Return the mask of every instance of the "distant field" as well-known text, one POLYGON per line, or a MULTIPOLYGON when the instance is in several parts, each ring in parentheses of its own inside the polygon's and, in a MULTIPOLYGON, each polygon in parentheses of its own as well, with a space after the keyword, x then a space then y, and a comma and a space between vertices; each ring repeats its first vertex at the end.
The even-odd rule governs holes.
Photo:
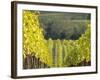
POLYGON ((60 13, 54 12, 56 13, 52 12, 54 13, 50 12, 51 13, 47 12, 40 12, 39 19, 41 25, 44 29, 45 38, 48 39, 49 39, 50 36, 52 39, 58 39, 58 38, 62 39, 66 38, 64 39, 74 39, 74 40, 78 39, 81 35, 82 34, 84 33, 86 29, 86 25, 90 23, 90 16, 89 14, 77 13, 60 13))

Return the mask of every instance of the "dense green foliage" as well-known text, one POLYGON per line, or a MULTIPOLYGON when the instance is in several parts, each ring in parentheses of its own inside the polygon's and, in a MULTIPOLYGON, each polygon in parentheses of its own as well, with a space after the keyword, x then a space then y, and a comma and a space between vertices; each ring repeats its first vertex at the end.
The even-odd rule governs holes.
POLYGON ((23 21, 23 39, 24 43, 23 41, 24 46, 23 44, 24 57, 26 57, 26 55, 30 54, 35 55, 36 58, 40 58, 40 62, 41 61, 49 65, 50 67, 52 62, 50 51, 49 53, 49 51, 47 47, 46 40, 45 40, 42 32, 43 30, 40 26, 38 20, 39 22, 38 17, 38 15, 35 11, 34 13, 30 11, 23 11, 23 16, 24 14, 23 21))

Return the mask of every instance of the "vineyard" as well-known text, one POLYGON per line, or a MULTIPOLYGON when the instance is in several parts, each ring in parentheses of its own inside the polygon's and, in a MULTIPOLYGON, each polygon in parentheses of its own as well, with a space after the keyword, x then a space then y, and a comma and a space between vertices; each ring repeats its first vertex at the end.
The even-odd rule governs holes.
POLYGON ((86 30, 84 34, 81 34, 81 38, 80 36, 79 39, 75 40, 59 39, 53 40, 52 38, 46 39, 45 39, 43 31, 43 29, 40 24, 39 21, 39 14, 38 12, 26 11, 27 10, 23 11, 23 68, 26 69, 39 68, 43 68, 60 67, 65 67, 82 66, 87 66, 91 65, 91 47, 90 42, 91 36, 90 27, 91 27, 89 23, 87 23, 86 30))

